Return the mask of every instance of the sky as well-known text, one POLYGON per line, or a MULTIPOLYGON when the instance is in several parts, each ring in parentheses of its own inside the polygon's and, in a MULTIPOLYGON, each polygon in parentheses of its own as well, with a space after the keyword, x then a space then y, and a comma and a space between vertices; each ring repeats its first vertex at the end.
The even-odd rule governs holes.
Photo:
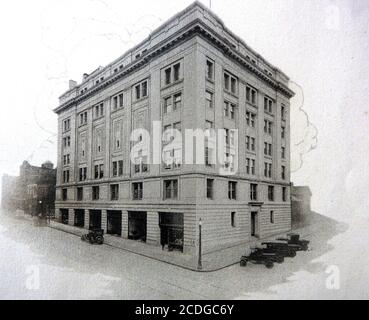
MULTIPOLYGON (((369 210, 369 168, 368 164, 369 124, 369 1, 363 0, 212 0, 212 10, 223 20, 227 27, 268 60, 286 73, 291 79, 291 88, 298 94, 291 100, 292 150, 292 180, 297 185, 309 185, 313 193, 312 206, 315 211, 342 220, 350 220, 351 215, 365 215, 369 210)), ((58 97, 67 90, 70 78, 81 82, 83 73, 93 71, 100 65, 105 66, 150 34, 149 33, 176 13, 193 2, 188 0, 125 1, 111 0, 44 0, 25 1, 15 0, 2 3, 0 13, 0 37, 2 44, 0 55, 2 64, 0 81, 2 93, 2 116, 0 120, 0 177, 5 173, 17 176, 20 165, 25 159, 38 166, 47 159, 56 163, 56 145, 57 117, 52 111, 58 104, 58 97)), ((209 7, 211 1, 200 1, 209 7)))

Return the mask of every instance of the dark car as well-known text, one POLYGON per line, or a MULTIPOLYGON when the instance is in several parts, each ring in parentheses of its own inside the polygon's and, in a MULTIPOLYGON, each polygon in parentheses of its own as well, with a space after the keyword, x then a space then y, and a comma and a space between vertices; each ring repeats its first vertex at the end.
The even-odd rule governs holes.
POLYGON ((263 254, 262 250, 258 249, 254 249, 249 256, 242 256, 240 262, 240 266, 243 267, 247 266, 248 261, 249 262, 255 264, 263 264, 269 269, 273 268, 274 264, 274 260, 276 259, 276 255, 267 254, 263 254))
POLYGON ((284 241, 291 245, 297 245, 298 247, 298 251, 307 251, 310 241, 306 240, 300 239, 300 235, 291 233, 287 235, 287 238, 280 238, 276 240, 284 241))
POLYGON ((267 250, 271 252, 275 252, 285 257, 295 257, 298 246, 296 245, 291 244, 291 245, 284 241, 277 241, 273 242, 265 242, 261 244, 267 247, 266 248, 265 250, 267 250))
POLYGON ((101 245, 104 243, 104 230, 100 229, 92 229, 94 230, 90 230, 88 234, 84 235, 83 234, 81 238, 83 241, 87 241, 91 243, 92 244, 96 244, 94 243, 101 245))

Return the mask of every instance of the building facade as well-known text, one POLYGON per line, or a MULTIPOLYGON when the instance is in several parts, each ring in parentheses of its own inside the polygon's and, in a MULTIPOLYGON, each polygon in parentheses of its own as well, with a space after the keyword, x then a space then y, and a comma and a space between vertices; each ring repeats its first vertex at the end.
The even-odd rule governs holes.
POLYGON ((41 215, 45 217, 50 215, 54 216, 55 203, 56 170, 51 162, 46 162, 41 165, 41 167, 31 165, 28 161, 24 161, 20 168, 20 175, 17 177, 11 177, 7 175, 3 175, 2 186, 2 208, 9 211, 22 210, 27 214, 34 215, 41 215))
POLYGON ((54 110, 58 115, 58 166, 56 194, 56 210, 58 221, 84 228, 99 228, 128 240, 145 242, 149 245, 179 251, 194 257, 198 255, 200 220, 202 227, 202 255, 228 252, 235 262, 251 241, 290 230, 291 225, 290 178, 290 99, 294 94, 288 87, 288 77, 246 45, 243 41, 226 28, 220 19, 200 3, 195 2, 156 30, 143 42, 106 67, 101 67, 89 75, 85 73, 81 85, 70 80, 70 89, 60 97, 60 105, 54 110), (142 133, 131 142, 131 132, 143 128, 153 137, 160 123, 160 133, 176 128, 185 142, 187 129, 221 129, 225 136, 223 151, 212 149, 210 139, 206 140, 203 163, 188 163, 179 145, 173 144, 168 147, 166 138, 153 142, 148 150, 135 149, 142 139, 142 133), (172 158, 172 164, 155 164, 151 161, 159 153, 172 158), (213 161, 220 152, 226 155, 225 162, 213 161), (221 169, 228 168, 225 175, 221 169))

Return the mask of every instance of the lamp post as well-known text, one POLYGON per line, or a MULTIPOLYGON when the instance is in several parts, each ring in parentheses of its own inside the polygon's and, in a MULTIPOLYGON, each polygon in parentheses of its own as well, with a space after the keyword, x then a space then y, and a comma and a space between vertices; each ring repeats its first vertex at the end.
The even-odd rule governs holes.
POLYGON ((198 270, 202 270, 202 220, 200 217, 199 222, 199 246, 198 263, 198 270))

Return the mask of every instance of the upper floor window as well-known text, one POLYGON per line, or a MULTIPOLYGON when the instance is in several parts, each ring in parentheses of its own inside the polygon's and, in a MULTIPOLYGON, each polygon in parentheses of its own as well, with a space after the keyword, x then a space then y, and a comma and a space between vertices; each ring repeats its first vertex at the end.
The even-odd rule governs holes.
POLYGON ((164 85, 166 86, 171 84, 180 80, 181 76, 181 63, 179 62, 176 63, 164 69, 164 85))
POLYGON ((104 176, 104 165, 102 164, 98 164, 100 165, 95 165, 94 168, 94 178, 97 179, 102 179, 104 176))
POLYGON ((87 167, 81 167, 83 168, 79 168, 79 181, 83 181, 87 180, 87 167))
POLYGON ((225 72, 224 75, 224 89, 236 95, 238 94, 238 81, 236 77, 227 72, 225 72))
POLYGON ((246 101, 251 104, 254 105, 258 104, 257 103, 257 90, 247 85, 246 88, 246 101))
POLYGON ((87 119, 88 115, 87 111, 84 112, 79 114, 79 120, 80 126, 87 124, 87 119))
POLYGON ((164 199, 177 199, 178 197, 178 180, 165 180, 164 183, 164 199))
POLYGON ((285 149, 285 147, 281 147, 281 158, 284 159, 286 158, 285 149))
POLYGON ((69 183, 70 179, 70 170, 67 170, 63 171, 63 183, 69 183))
POLYGON ((268 186, 268 200, 270 201, 274 201, 274 186, 268 186))
POLYGON ((214 80, 214 62, 208 59, 206 63, 206 76, 208 80, 214 80))
POLYGON ((143 183, 141 182, 137 182, 139 183, 133 183, 132 186, 132 196, 133 200, 142 200, 143 198, 143 183))
POLYGON ((78 187, 77 190, 77 201, 83 201, 83 187, 78 187))
POLYGON ((70 130, 70 126, 71 122, 70 118, 63 121, 63 131, 65 132, 70 130))
POLYGON ((100 190, 99 186, 93 186, 92 189, 92 200, 97 201, 95 200, 99 200, 100 196, 100 190))
POLYGON ((256 149, 256 139, 254 137, 246 136, 246 150, 248 151, 252 151, 253 153, 256 149))
POLYGON ((207 90, 206 89, 205 96, 206 102, 206 106, 209 108, 213 108, 213 102, 214 104, 213 100, 214 94, 211 92, 207 90))
POLYGON ((68 155, 64 155, 63 158, 63 165, 65 166, 70 164, 70 154, 66 154, 68 155))
POLYGON ((231 212, 231 225, 234 229, 236 226, 236 212, 231 212))
POLYGON ((272 176, 272 164, 270 163, 265 162, 264 165, 264 176, 267 178, 271 178, 272 176))
POLYGON ((247 158, 246 159, 246 173, 248 174, 255 175, 255 159, 247 158))
POLYGON ((62 199, 63 201, 67 201, 68 199, 68 190, 66 189, 62 189, 62 199))
POLYGON ((286 108, 282 103, 281 108, 281 117, 282 121, 285 121, 286 119, 286 108))
POLYGON ((230 200, 236 200, 237 194, 237 182, 231 181, 229 181, 228 184, 228 196, 230 200))
POLYGON ((246 111, 246 122, 247 126, 252 127, 250 128, 255 128, 256 124, 256 114, 253 113, 249 111, 246 111))
POLYGON ((272 122, 268 120, 264 120, 264 132, 270 135, 272 135, 273 131, 273 122, 272 122))
POLYGON ((273 100, 267 97, 264 97, 264 111, 268 113, 273 113, 273 100))
POLYGON ((285 139, 286 134, 286 130, 284 126, 282 126, 281 129, 281 138, 284 139, 285 139))
POLYGON ((182 104, 182 95, 181 93, 177 93, 172 96, 165 98, 164 101, 163 113, 165 114, 173 112, 181 108, 182 104))
POLYGON ((285 202, 287 201, 287 189, 286 187, 282 187, 282 201, 285 202))
POLYGON ((118 108, 122 108, 123 106, 124 101, 123 98, 123 93, 121 93, 117 95, 112 98, 112 103, 113 111, 117 110, 118 108))
POLYGON ((233 120, 235 119, 235 117, 236 105, 227 101, 225 101, 224 104, 224 116, 229 118, 233 120))
POLYGON ((63 140, 63 146, 66 148, 71 146, 71 138, 69 135, 68 137, 64 137, 63 140))
POLYGON ((117 201, 119 198, 119 185, 117 184, 113 184, 115 185, 111 185, 110 188, 111 200, 113 201, 117 201))
POLYGON ((134 86, 135 90, 134 88, 135 94, 135 100, 139 100, 148 96, 148 81, 146 80, 134 86))
POLYGON ((209 199, 213 199, 213 192, 214 180, 212 179, 208 179, 206 180, 206 184, 207 198, 209 199))
POLYGON ((253 201, 257 201, 258 199, 258 192, 257 194, 258 185, 256 184, 250 184, 250 200, 253 201))
POLYGON ((96 119, 104 116, 104 103, 101 103, 97 105, 94 108, 94 118, 96 119))
POLYGON ((272 144, 266 143, 264 143, 264 155, 269 156, 271 157, 272 155, 272 144))
POLYGON ((286 168, 287 167, 283 166, 281 168, 281 177, 284 181, 286 178, 286 168))
POLYGON ((123 174, 123 160, 119 160, 121 161, 113 161, 112 164, 112 176, 115 177, 122 176, 123 174))

